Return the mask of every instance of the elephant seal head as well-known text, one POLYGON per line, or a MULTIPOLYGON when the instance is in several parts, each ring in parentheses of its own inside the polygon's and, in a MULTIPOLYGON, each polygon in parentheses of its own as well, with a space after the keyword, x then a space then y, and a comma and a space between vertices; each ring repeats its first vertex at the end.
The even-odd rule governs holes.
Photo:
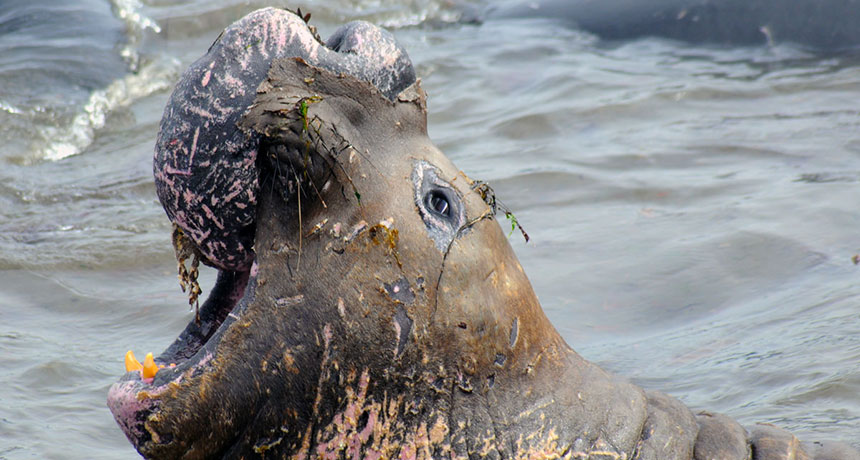
MULTIPOLYGON (((268 8, 252 14, 229 27, 208 53, 185 73, 166 108, 154 158, 158 193, 171 220, 187 234, 208 261, 221 269, 218 281, 200 315, 155 362, 169 365, 149 379, 130 371, 110 389, 108 403, 117 421, 140 453, 149 458, 192 458, 270 456, 385 458, 416 453, 465 454, 495 436, 486 393, 500 387, 511 391, 494 393, 512 410, 540 396, 540 388, 552 386, 573 353, 548 322, 518 261, 496 220, 489 191, 457 169, 427 137, 425 98, 406 55, 387 33, 363 23, 348 25, 323 46, 298 15, 268 8)), ((547 436, 519 442, 525 448, 547 436)), ((582 406, 607 403, 596 398, 582 406)))

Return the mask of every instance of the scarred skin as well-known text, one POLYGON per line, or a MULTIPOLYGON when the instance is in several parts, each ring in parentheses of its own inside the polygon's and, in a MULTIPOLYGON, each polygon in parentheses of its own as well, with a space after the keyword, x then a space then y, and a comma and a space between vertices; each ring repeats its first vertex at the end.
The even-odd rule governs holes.
MULTIPOLYGON (((693 413, 670 395, 641 389, 581 358, 558 334, 545 315, 495 216, 490 192, 458 170, 427 138, 425 98, 404 51, 387 35, 365 24, 338 37, 355 43, 354 52, 325 61, 326 52, 301 19, 283 10, 265 9, 240 20, 225 32, 220 44, 238 32, 288 30, 293 41, 270 41, 279 49, 299 50, 297 60, 271 52, 219 58, 219 43, 184 75, 166 110, 156 152, 156 183, 168 215, 222 272, 197 324, 193 323, 157 361, 181 363, 161 370, 150 383, 131 371, 110 389, 108 404, 130 441, 146 458, 402 458, 739 459, 858 459, 860 454, 841 444, 801 444, 792 434, 769 424, 747 429, 721 414, 693 413), (243 63, 268 70, 257 83, 242 84, 253 95, 239 116, 204 116, 187 107, 209 108, 206 88, 243 63), (340 58, 355 59, 353 68, 338 63, 340 58), (241 190, 227 200, 226 190, 241 190)), ((241 54, 260 38, 252 32, 231 49, 241 54)))

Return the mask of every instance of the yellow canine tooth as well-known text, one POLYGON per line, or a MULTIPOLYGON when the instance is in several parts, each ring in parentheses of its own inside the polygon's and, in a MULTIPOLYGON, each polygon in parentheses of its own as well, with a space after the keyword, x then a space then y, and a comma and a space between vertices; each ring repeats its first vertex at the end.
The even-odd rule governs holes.
POLYGON ((136 371, 140 371, 144 368, 139 361, 138 362, 131 350, 130 349, 125 356, 125 367, 127 372, 136 371))
POLYGON ((158 372, 158 368, 154 362, 153 353, 148 353, 145 358, 143 365, 142 372, 142 377, 145 379, 153 378, 156 374, 158 372))

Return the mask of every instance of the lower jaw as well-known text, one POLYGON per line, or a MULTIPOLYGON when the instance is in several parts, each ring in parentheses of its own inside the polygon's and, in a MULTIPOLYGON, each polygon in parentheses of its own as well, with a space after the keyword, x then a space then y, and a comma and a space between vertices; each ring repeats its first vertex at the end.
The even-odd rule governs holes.
POLYGON ((256 265, 250 271, 240 272, 220 271, 215 285, 199 311, 199 320, 192 320, 175 341, 155 359, 156 364, 171 366, 158 369, 154 377, 144 378, 141 371, 131 370, 110 388, 108 396, 108 405, 115 419, 128 438, 139 451, 144 444, 151 442, 159 443, 165 440, 146 428, 146 421, 160 408, 159 394, 204 371, 208 362, 212 359, 215 348, 222 332, 238 317, 239 311, 247 302, 240 302, 245 294, 253 296, 253 291, 245 292, 256 271, 256 265))

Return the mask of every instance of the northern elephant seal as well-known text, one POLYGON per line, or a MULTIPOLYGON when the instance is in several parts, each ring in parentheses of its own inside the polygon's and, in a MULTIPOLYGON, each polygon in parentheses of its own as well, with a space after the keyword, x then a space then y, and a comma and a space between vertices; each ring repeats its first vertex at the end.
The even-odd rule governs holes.
POLYGON ((334 42, 354 44, 340 57, 321 43, 298 15, 266 8, 230 26, 217 44, 183 76, 166 110, 156 154, 156 179, 164 206, 194 252, 222 270, 200 316, 156 362, 178 364, 149 374, 132 369, 111 388, 107 401, 117 421, 139 452, 147 458, 430 458, 725 459, 860 458, 848 446, 815 444, 804 446, 790 433, 768 424, 745 429, 725 415, 695 414, 671 396, 642 389, 584 360, 562 340, 545 315, 498 222, 492 190, 458 170, 427 137, 425 96, 404 51, 386 34, 364 23, 352 26, 334 42), (255 79, 261 67, 260 82, 245 82, 233 95, 243 68, 255 79), (251 50, 256 45, 297 53, 292 57, 269 50, 251 50))

